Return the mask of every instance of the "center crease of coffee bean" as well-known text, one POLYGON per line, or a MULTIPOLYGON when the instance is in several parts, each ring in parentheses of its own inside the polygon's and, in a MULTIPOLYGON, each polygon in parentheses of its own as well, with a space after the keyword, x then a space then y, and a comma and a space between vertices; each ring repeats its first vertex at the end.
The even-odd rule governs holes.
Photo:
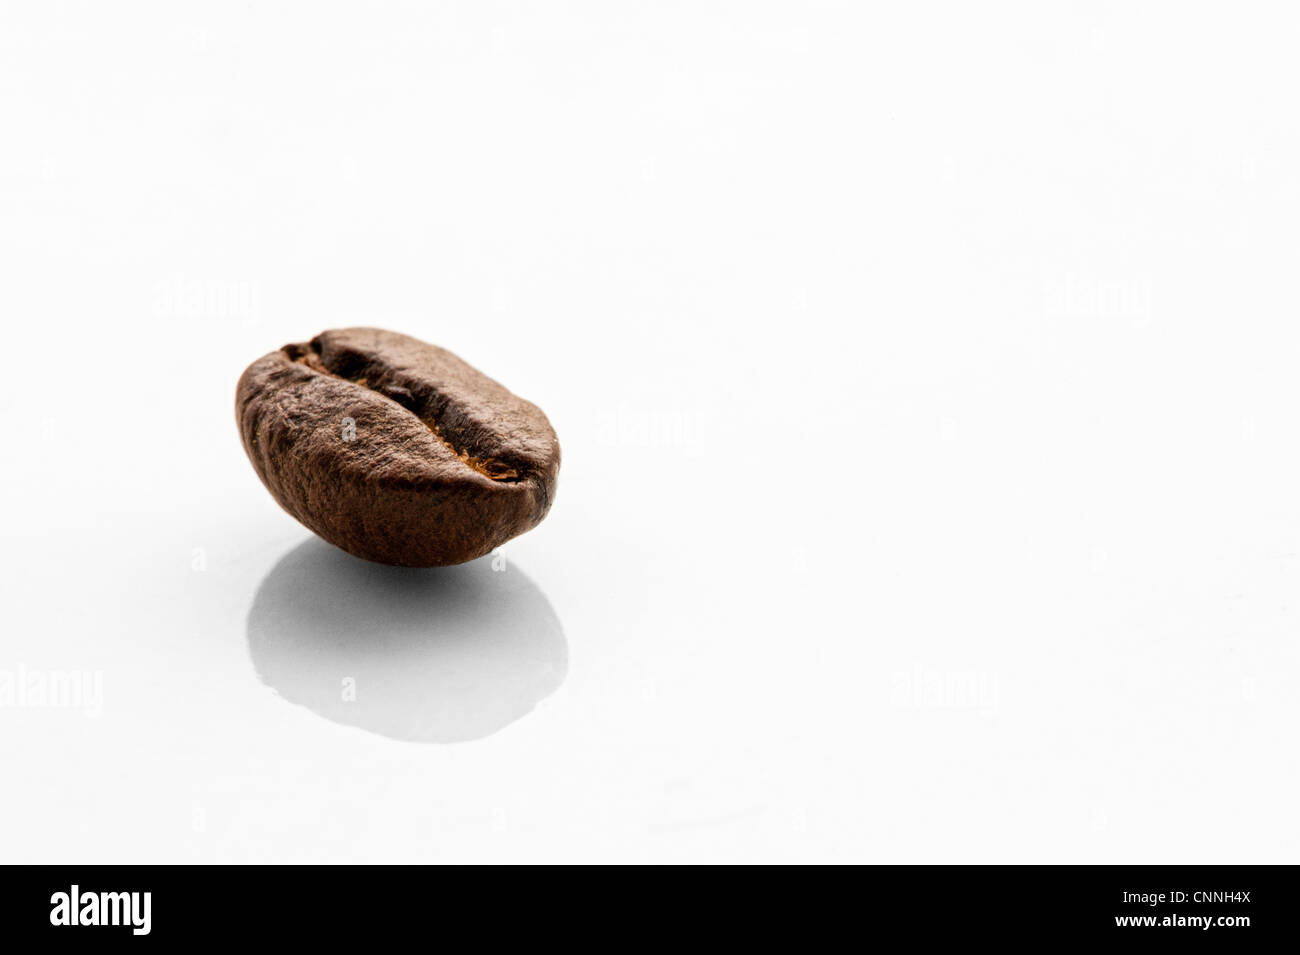
POLYGON ((442 444, 467 466, 491 480, 504 483, 516 482, 522 479, 518 470, 497 459, 480 457, 471 454, 468 449, 458 447, 443 434, 436 421, 420 416, 394 394, 413 400, 409 391, 399 387, 377 388, 369 384, 368 377, 351 378, 335 373, 326 366, 317 352, 311 350, 293 359, 297 362, 316 372, 356 385, 390 400, 420 420, 442 444))

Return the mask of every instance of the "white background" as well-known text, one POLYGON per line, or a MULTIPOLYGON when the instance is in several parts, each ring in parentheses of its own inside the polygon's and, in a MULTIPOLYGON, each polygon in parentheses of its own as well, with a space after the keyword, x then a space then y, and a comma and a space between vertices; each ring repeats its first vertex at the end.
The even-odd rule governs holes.
POLYGON ((5 3, 0 14, 0 292, 5 525, 0 656, 0 859, 17 862, 516 861, 1268 862, 1296 860, 1300 602, 1300 452, 1297 445, 1300 241, 1297 20, 1288 4, 285 3, 5 3), (448 347, 548 412, 565 451, 552 515, 492 563, 406 576, 338 556, 276 507, 243 455, 233 420, 233 387, 245 364, 282 344, 353 323, 391 327, 448 347), (84 672, 103 697, 69 709, 16 693, 16 685, 84 672), (357 702, 340 701, 341 677, 357 680, 357 702))

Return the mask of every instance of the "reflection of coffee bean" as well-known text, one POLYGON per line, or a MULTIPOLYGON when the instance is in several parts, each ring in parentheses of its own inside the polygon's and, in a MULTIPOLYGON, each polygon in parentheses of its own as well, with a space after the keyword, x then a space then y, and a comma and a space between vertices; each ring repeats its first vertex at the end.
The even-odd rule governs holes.
POLYGON ((567 670, 568 651, 560 621, 544 595, 515 564, 496 571, 491 556, 452 568, 429 570, 389 567, 359 561, 311 537, 282 557, 260 585, 247 619, 249 651, 258 676, 282 697, 332 721, 404 741, 448 743, 483 738, 527 715, 562 684, 567 670))
POLYGON ((288 345, 250 364, 237 385, 236 412, 244 446, 261 480, 284 509, 327 541, 363 559, 404 566, 440 566, 472 560, 537 525, 545 517, 554 496, 560 461, 559 442, 544 413, 447 351, 400 334, 377 329, 353 328, 323 332, 308 343, 288 345))

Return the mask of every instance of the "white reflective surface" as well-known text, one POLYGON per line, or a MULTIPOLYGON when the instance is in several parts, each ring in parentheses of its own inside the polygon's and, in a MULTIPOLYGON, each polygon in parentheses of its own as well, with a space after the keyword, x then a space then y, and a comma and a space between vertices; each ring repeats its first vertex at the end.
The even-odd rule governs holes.
POLYGON ((859 4, 351 6, 254 3, 188 13, 173 6, 15 5, 0 12, 0 299, 7 366, 0 383, 5 514, 0 682, 0 861, 58 862, 245 861, 847 861, 1294 862, 1300 835, 1295 731, 1300 713, 1300 376, 1295 375, 1300 155, 1292 102, 1300 77, 1289 34, 1262 12, 959 6, 872 12, 859 4), (242 454, 233 420, 233 385, 246 363, 280 345, 349 323, 389 326, 446 346, 547 410, 565 448, 559 495, 548 520, 489 559, 447 572, 402 572, 357 563, 317 542, 273 503, 242 454))

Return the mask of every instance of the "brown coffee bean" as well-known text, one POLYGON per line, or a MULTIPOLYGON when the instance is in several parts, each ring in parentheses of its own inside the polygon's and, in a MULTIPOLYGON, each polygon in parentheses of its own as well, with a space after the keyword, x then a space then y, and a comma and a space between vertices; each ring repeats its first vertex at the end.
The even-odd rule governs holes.
POLYGON ((371 328, 326 330, 308 343, 288 345, 251 363, 237 383, 236 413, 244 448, 263 482, 283 509, 321 537, 355 556, 387 564, 423 567, 457 564, 485 555, 504 542, 536 526, 546 516, 554 496, 560 461, 559 441, 542 411, 443 349, 397 333, 371 328))

